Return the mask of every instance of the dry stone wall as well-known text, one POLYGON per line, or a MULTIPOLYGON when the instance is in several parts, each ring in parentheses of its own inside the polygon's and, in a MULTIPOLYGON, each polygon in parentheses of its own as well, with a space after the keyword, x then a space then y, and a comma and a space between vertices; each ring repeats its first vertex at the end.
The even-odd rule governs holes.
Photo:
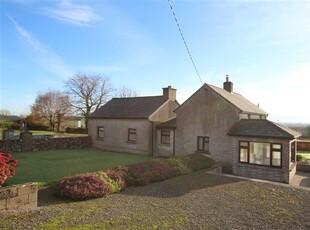
POLYGON ((11 152, 32 151, 41 151, 59 149, 76 149, 88 147, 91 145, 91 140, 89 136, 86 136, 82 137, 57 137, 47 138, 29 138, 17 140, 0 140, 0 152, 11 152))
POLYGON ((27 209, 33 209, 37 207, 38 186, 34 183, 30 183, 28 184, 27 184, 12 186, 0 188, 0 211, 3 210, 27 209))

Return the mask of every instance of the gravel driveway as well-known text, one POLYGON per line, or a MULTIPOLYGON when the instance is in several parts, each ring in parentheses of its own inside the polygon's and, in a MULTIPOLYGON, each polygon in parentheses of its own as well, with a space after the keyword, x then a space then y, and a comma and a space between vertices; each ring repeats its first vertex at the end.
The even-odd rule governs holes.
POLYGON ((118 194, 114 194, 104 198, 81 202, 68 202, 55 198, 51 198, 48 190, 41 190, 39 197, 39 206, 38 210, 1 213, 0 228, 9 229, 129 229, 310 229, 310 191, 272 184, 249 181, 213 174, 209 174, 204 170, 187 175, 142 187, 129 188, 118 194))

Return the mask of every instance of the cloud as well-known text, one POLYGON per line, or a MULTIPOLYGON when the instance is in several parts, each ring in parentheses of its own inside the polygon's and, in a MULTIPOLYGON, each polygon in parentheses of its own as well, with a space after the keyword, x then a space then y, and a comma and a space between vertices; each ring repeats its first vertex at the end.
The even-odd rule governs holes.
POLYGON ((63 78, 67 78, 73 76, 74 72, 71 67, 62 61, 62 59, 55 54, 45 45, 28 32, 28 31, 18 24, 12 17, 8 15, 8 17, 13 23, 14 24, 17 31, 21 36, 36 52, 39 58, 39 60, 42 66, 49 71, 63 78))
POLYGON ((46 51, 46 47, 39 41, 32 36, 31 36, 29 32, 28 32, 17 23, 12 17, 8 15, 8 18, 12 21, 15 26, 16 29, 21 36, 37 51, 41 52, 45 52, 46 51))
POLYGON ((74 4, 67 0, 62 0, 59 4, 57 8, 48 7, 48 8, 43 8, 42 13, 50 17, 61 21, 80 26, 90 26, 92 22, 96 21, 101 20, 100 16, 94 13, 92 8, 86 5, 82 5, 74 4))

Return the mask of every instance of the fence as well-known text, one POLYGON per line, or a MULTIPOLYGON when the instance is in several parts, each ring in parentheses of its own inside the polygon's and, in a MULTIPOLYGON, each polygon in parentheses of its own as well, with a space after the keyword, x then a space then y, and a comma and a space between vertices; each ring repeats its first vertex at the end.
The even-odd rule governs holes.
POLYGON ((309 151, 310 153, 310 141, 298 141, 297 144, 297 151, 309 151))
POLYGON ((91 146, 91 139, 89 136, 77 137, 55 137, 33 138, 31 133, 27 132, 22 132, 19 140, 0 140, 0 152, 13 152, 36 151, 41 151, 59 149, 75 149, 87 147, 91 146))

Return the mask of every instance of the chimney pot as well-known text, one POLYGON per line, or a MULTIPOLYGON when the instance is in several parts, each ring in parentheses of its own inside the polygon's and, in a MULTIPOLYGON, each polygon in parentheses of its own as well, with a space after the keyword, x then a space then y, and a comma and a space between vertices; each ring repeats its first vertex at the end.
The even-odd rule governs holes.
POLYGON ((233 84, 230 80, 229 82, 229 76, 227 73, 226 78, 226 82, 224 82, 223 87, 224 89, 230 93, 233 93, 233 84))

